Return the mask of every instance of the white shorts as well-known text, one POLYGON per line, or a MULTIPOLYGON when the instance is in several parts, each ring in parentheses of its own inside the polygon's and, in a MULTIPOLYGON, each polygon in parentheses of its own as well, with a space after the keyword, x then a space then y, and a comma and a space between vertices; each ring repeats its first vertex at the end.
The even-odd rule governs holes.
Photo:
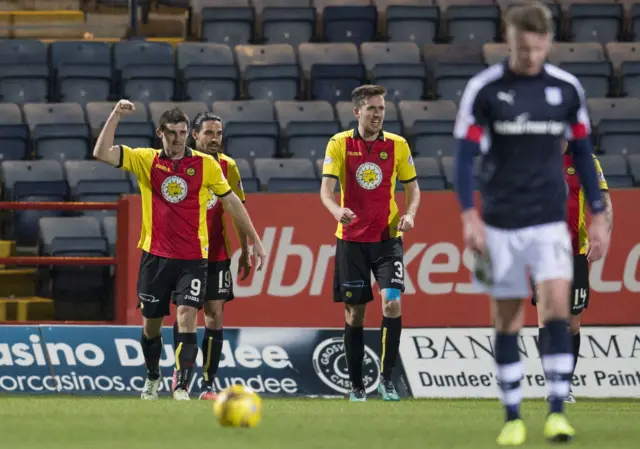
POLYGON ((564 279, 571 282, 573 278, 573 262, 571 238, 566 222, 557 222, 518 229, 502 229, 486 226, 488 258, 478 262, 480 267, 483 263, 488 265, 489 283, 484 283, 478 280, 477 273, 474 273, 473 282, 479 292, 486 293, 496 299, 509 299, 526 298, 531 295, 531 288, 530 275, 537 284, 542 281, 554 279, 564 279))

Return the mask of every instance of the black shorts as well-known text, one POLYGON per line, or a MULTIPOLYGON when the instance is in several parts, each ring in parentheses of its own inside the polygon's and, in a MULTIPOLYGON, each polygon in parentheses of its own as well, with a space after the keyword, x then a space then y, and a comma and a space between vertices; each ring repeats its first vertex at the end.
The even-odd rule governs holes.
POLYGON ((211 262, 208 263, 208 277, 206 297, 205 297, 207 301, 216 300, 223 300, 227 302, 234 299, 233 286, 233 279, 231 271, 231 261, 228 259, 223 261, 211 262))
POLYGON ((178 306, 183 305, 193 307, 198 309, 202 308, 207 288, 207 259, 195 260, 188 260, 170 259, 153 255, 143 251, 140 263, 138 282, 138 306, 145 318, 159 318, 169 315, 172 299, 178 306))
POLYGON ((404 292, 404 268, 402 239, 400 237, 380 242, 366 243, 346 241, 338 239, 336 248, 334 278, 334 302, 341 302, 352 305, 365 304, 373 300, 373 293, 371 285, 371 275, 372 271, 380 289, 394 288, 404 292))
MULTIPOLYGON (((579 315, 582 311, 588 307, 590 293, 588 260, 585 254, 574 255, 574 265, 573 282, 570 300, 570 309, 572 315, 579 315)), ((537 301, 535 292, 535 288, 533 288, 532 304, 535 306, 537 301)))

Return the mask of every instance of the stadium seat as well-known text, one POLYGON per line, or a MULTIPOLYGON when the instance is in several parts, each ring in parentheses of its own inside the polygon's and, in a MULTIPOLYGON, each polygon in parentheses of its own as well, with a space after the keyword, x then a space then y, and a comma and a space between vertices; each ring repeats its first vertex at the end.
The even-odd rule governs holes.
POLYGON ((230 101, 236 99, 239 88, 239 79, 238 70, 234 61, 234 54, 228 45, 211 43, 189 43, 180 43, 176 48, 177 67, 181 74, 183 91, 182 95, 186 100, 195 101, 204 101, 208 103, 215 101, 230 101))
POLYGON ((498 40, 500 29, 500 11, 497 5, 467 4, 469 5, 452 5, 447 8, 446 13, 446 19, 448 27, 448 35, 451 42, 456 43, 472 43, 477 45, 481 45, 488 42, 492 42, 498 40))
POLYGON ((495 43, 487 43, 483 45, 483 50, 485 62, 488 66, 503 62, 508 56, 509 52, 507 44, 495 43))
POLYGON ((0 40, 0 101, 21 104, 33 102, 46 102, 49 97, 49 72, 46 47, 43 41, 13 39, 9 40, 0 40))
POLYGON ((259 191, 260 184, 258 179, 254 175, 253 170, 248 160, 240 158, 236 158, 235 161, 239 171, 243 187, 244 193, 254 193, 259 191))
POLYGON ((256 101, 219 101, 213 103, 212 112, 225 120, 225 128, 224 135, 225 149, 231 157, 248 159, 273 157, 277 153, 278 147, 279 127, 275 120, 275 115, 272 104, 267 101, 254 100, 256 101))
POLYGON ((636 187, 640 186, 640 154, 633 154, 628 157, 629 166, 631 175, 634 179, 634 184, 636 187))
POLYGON ((158 123, 162 114, 166 111, 177 107, 187 115, 190 122, 189 127, 198 113, 205 112, 209 112, 209 109, 206 103, 199 101, 192 101, 190 102, 153 102, 149 104, 149 111, 152 123, 158 123))
POLYGON ((279 192, 283 192, 318 191, 320 187, 320 182, 316 177, 312 162, 307 159, 255 159, 256 174, 262 185, 268 186, 268 191, 279 192))
POLYGON ((599 160, 608 185, 611 188, 629 188, 633 187, 633 179, 629 172, 626 161, 621 155, 603 155, 598 157, 599 160))
MULTIPOLYGON (((9 201, 63 201, 68 197, 69 189, 59 162, 52 160, 44 161, 6 161, 1 164, 4 198, 9 201)), ((18 210, 13 213, 12 228, 9 232, 19 243, 32 244, 37 237, 39 218, 46 216, 60 216, 62 212, 54 210, 18 210)))
POLYGON ((202 8, 201 16, 201 33, 203 41, 224 44, 228 45, 233 48, 237 45, 250 43, 254 37, 254 33, 255 13, 253 8, 248 6, 244 7, 227 7, 222 6, 202 8))
POLYGON ((606 58, 603 46, 598 43, 556 43, 553 44, 548 58, 550 63, 557 65, 569 62, 601 62, 606 61, 606 58))
POLYGON ((109 255, 114 257, 116 253, 117 233, 117 216, 108 216, 103 218, 102 223, 102 228, 103 234, 107 241, 109 249, 109 255))
POLYGON ((640 61, 640 47, 637 43, 615 42, 611 42, 606 45, 606 51, 608 58, 612 63, 615 71, 621 70, 621 66, 624 61, 640 61))
MULTIPOLYGON (((407 0, 402 0, 402 3, 390 5, 386 10, 386 34, 391 42, 411 42, 420 46, 430 43, 434 43, 437 39, 440 20, 440 13, 437 6, 425 6, 424 2, 417 0, 410 2, 407 0)), ((377 2, 379 10, 381 3, 377 2)))
POLYGON ((341 129, 335 119, 333 107, 327 102, 320 101, 304 102, 288 102, 281 101, 275 103, 276 114, 283 134, 286 138, 287 153, 297 157, 307 158, 315 160, 324 154, 328 140, 341 129))
POLYGON ((323 64, 340 65, 349 64, 351 65, 360 64, 360 60, 358 48, 354 44, 350 43, 329 44, 323 43, 303 43, 298 47, 299 61, 306 77, 310 76, 312 67, 317 64, 323 64))
POLYGON ((121 41, 113 45, 113 53, 114 67, 119 74, 122 85, 122 93, 128 100, 146 103, 153 101, 171 101, 175 95, 176 74, 175 70, 173 50, 170 44, 165 42, 151 42, 134 40, 132 41, 121 41))
MULTIPOLYGON (((107 257, 109 253, 109 247, 107 239, 102 233, 99 221, 94 217, 82 216, 84 217, 44 217, 39 220, 39 255, 46 256, 72 256, 107 257)), ((47 274, 51 280, 51 293, 54 300, 61 299, 75 299, 87 297, 81 301, 99 301, 104 299, 109 277, 109 267, 97 266, 82 266, 57 266, 49 269, 47 274)))
POLYGON ((265 41, 270 44, 289 44, 297 47, 300 43, 308 42, 314 38, 316 25, 316 9, 307 5, 302 7, 267 7, 262 12, 262 30, 265 41))
POLYGON ((311 69, 310 81, 311 99, 316 100, 326 101, 333 104, 337 102, 350 100, 351 92, 356 88, 365 83, 367 77, 365 67, 361 64, 343 64, 339 65, 325 64, 314 64, 311 69))
POLYGON ((571 41, 578 42, 598 42, 602 44, 613 41, 617 41, 622 35, 622 28, 624 12, 622 4, 604 1, 598 4, 582 3, 573 3, 569 5, 569 15, 570 19, 569 28, 569 37, 571 41))
POLYGON ((423 58, 427 67, 428 83, 428 97, 433 99, 436 95, 435 89, 436 77, 439 73, 438 68, 440 64, 466 64, 464 65, 474 64, 480 66, 485 64, 482 46, 471 44, 429 44, 424 46, 423 51, 423 58))
POLYGON ((429 157, 421 157, 419 158, 414 158, 414 164, 418 177, 417 181, 421 190, 425 191, 436 190, 446 190, 446 181, 440 171, 440 165, 437 159, 429 157))
POLYGON ((608 96, 611 89, 610 82, 610 78, 613 73, 613 68, 611 62, 606 61, 600 62, 569 62, 561 63, 559 67, 576 76, 584 88, 587 97, 592 98, 600 98, 608 96))
POLYGON ((121 194, 131 193, 132 187, 126 172, 110 166, 100 161, 65 161, 64 166, 67 180, 73 196, 79 201, 86 201, 85 197, 90 196, 93 198, 101 197, 98 201, 116 201, 121 194))
POLYGON ((267 8, 278 8, 301 7, 311 7, 313 4, 312 0, 252 0, 251 3, 256 10, 257 13, 260 14, 267 8))
POLYGON ((28 127, 23 123, 20 109, 16 104, 4 103, 0 103, 0 162, 6 160, 19 160, 27 158, 31 139, 30 138, 28 127))
POLYGON ((365 42, 373 41, 376 36, 378 19, 376 7, 372 6, 360 6, 343 5, 339 6, 328 6, 323 9, 323 26, 324 40, 328 42, 349 42, 359 45, 365 42))
POLYGON ((412 101, 403 101, 398 104, 398 108, 413 151, 423 156, 436 157, 442 157, 453 156, 455 149, 455 141, 452 136, 457 110, 456 106, 452 101, 443 100, 434 102, 412 101))
POLYGON ((640 42, 640 3, 634 3, 632 6, 630 11, 631 23, 630 37, 632 41, 636 42, 640 42))
MULTIPOLYGON (((133 148, 142 147, 153 147, 156 140, 154 124, 150 122, 146 106, 136 101, 135 105, 136 109, 134 113, 126 116, 122 117, 115 133, 115 144, 123 144, 133 148)), ((93 134, 97 136, 117 103, 101 102, 94 103, 88 103, 86 107, 88 120, 93 134)))
POLYGON ((621 93, 623 96, 634 97, 640 97, 640 60, 635 61, 623 61, 620 70, 620 75, 621 93))
POLYGON ((640 120, 640 98, 618 98, 614 99, 604 98, 599 99, 587 99, 587 105, 591 121, 594 127, 598 127, 602 119, 617 120, 640 120))
POLYGON ((36 157, 46 159, 84 159, 88 157, 91 138, 91 131, 84 119, 84 113, 80 105, 73 103, 39 104, 24 104, 25 120, 31 130, 36 157))
POLYGON ((640 154, 640 146, 638 143, 640 140, 640 119, 610 119, 604 118, 599 121, 597 132, 597 148, 600 153, 625 155, 630 154, 640 154))
POLYGON ((435 95, 438 100, 450 100, 458 102, 470 78, 485 68, 483 64, 440 63, 436 68, 435 77, 436 86, 435 87, 435 95))
POLYGON ((56 82, 55 97, 58 101, 85 104, 91 101, 108 101, 112 86, 112 72, 110 46, 104 42, 67 42, 61 41, 51 43, 49 50, 51 65, 56 82))
POLYGON ((426 74, 425 67, 422 63, 419 49, 415 44, 409 42, 405 43, 365 43, 361 45, 362 60, 368 72, 372 73, 372 82, 386 86, 388 93, 386 99, 396 102, 404 99, 411 100, 420 100, 423 96, 426 74))
POLYGON ((246 80, 247 86, 246 92, 249 99, 274 101, 283 100, 292 100, 298 97, 300 75, 293 46, 287 44, 274 44, 272 45, 237 45, 235 50, 240 70, 246 80))

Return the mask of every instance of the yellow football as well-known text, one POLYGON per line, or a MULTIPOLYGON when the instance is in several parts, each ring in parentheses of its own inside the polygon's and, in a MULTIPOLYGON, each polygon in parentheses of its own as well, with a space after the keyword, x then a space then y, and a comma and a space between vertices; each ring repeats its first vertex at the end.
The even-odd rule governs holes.
POLYGON ((241 385, 236 384, 226 389, 219 393, 213 405, 214 414, 221 426, 226 427, 241 427, 248 428, 257 426, 260 423, 262 415, 262 401, 259 395, 251 390, 241 385))

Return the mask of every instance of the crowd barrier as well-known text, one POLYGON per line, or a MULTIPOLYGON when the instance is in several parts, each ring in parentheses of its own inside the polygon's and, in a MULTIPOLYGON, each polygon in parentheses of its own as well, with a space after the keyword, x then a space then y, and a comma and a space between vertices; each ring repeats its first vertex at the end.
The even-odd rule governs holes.
MULTIPOLYGON (((17 326, 0 326, 0 394, 50 394, 110 396, 139 395, 144 383, 145 371, 138 326, 17 326)), ((343 397, 348 390, 348 378, 341 329, 285 328, 231 328, 225 330, 225 338, 216 385, 219 389, 239 382, 266 396, 291 397, 343 397)), ((403 330, 398 364, 393 380, 402 397, 432 398, 441 397, 496 398, 498 390, 494 373, 492 330, 487 328, 413 328, 403 330)), ((581 356, 572 384, 574 393, 580 397, 640 397, 640 367, 637 362, 640 351, 640 327, 588 327, 583 329, 581 356)), ((522 385, 524 397, 543 397, 547 392, 536 342, 536 329, 526 328, 520 338, 520 351, 526 372, 522 385)), ((380 373, 380 333, 378 329, 365 330, 366 347, 363 374, 367 391, 374 395, 380 373)), ((163 350, 160 364, 163 376, 159 394, 169 396, 171 377, 175 361, 170 327, 163 328, 163 350)), ((202 354, 199 350, 196 372, 189 387, 190 391, 198 394, 202 380, 202 354)))

